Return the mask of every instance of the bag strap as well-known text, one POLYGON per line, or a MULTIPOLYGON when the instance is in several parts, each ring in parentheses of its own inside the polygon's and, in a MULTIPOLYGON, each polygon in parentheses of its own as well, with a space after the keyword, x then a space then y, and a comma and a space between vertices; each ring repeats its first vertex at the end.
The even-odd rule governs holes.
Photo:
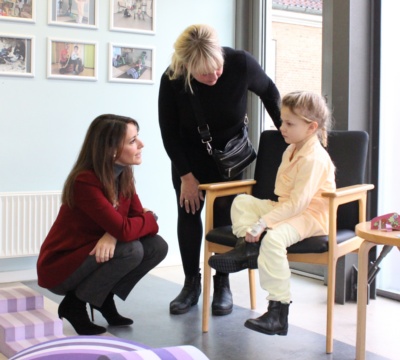
MULTIPOLYGON (((198 125, 197 129, 200 135, 202 143, 204 143, 206 147, 208 154, 212 156, 212 147, 211 145, 212 137, 201 106, 199 98, 195 93, 189 94, 191 104, 194 110, 196 120, 198 125)), ((247 126, 248 124, 248 118, 247 113, 244 118, 244 125, 247 126)), ((192 85, 193 90, 197 90, 196 86, 192 85)))
POLYGON ((207 151, 209 155, 212 155, 212 148, 211 144, 212 138, 211 134, 209 130, 209 127, 206 121, 198 96, 197 97, 195 93, 189 95, 192 106, 194 110, 195 117, 198 125, 197 129, 200 135, 202 143, 205 144, 207 151))

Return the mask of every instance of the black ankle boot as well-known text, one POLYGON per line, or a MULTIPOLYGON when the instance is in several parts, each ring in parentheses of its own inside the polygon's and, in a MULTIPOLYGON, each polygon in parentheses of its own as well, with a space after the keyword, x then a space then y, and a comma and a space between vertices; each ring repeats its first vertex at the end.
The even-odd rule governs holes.
POLYGON ((212 305, 212 314, 217 316, 226 315, 230 314, 232 312, 233 306, 232 294, 230 289, 229 278, 228 276, 222 276, 217 274, 213 276, 214 284, 214 291, 212 305))
POLYGON ((170 314, 183 314, 189 311, 190 308, 198 303, 198 300, 201 293, 201 274, 185 278, 184 286, 180 293, 170 304, 170 314))
POLYGON ((111 326, 125 326, 133 324, 133 320, 132 319, 121 316, 118 312, 113 298, 114 294, 110 293, 106 298, 104 302, 100 308, 90 304, 92 321, 94 320, 94 309, 98 310, 103 316, 111 326))
POLYGON ((74 292, 68 292, 67 294, 61 302, 58 309, 58 315, 60 319, 64 318, 68 320, 79 335, 98 335, 106 332, 106 329, 91 322, 87 313, 86 303, 77 298, 74 292))
POLYGON ((288 329, 288 322, 289 304, 285 304, 278 301, 269 301, 268 311, 264 314, 258 318, 254 319, 250 319, 246 321, 244 326, 255 331, 270 335, 287 335, 288 329))
POLYGON ((235 248, 227 252, 222 254, 218 254, 214 255, 209 258, 209 265, 213 268, 220 272, 227 273, 232 273, 240 271, 247 268, 254 269, 258 268, 257 261, 259 253, 260 241, 256 243, 250 243, 245 241, 244 238, 239 238, 236 243, 235 248))

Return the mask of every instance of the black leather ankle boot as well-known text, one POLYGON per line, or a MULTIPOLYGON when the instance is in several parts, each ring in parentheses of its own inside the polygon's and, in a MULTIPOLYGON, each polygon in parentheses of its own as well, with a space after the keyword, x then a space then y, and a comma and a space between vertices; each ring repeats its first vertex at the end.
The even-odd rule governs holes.
POLYGON ((230 288, 229 280, 229 276, 226 275, 224 276, 217 274, 213 276, 214 286, 214 291, 212 305, 212 314, 218 316, 227 315, 231 313, 233 308, 233 304, 232 295, 230 288))
POLYGON ((96 325, 90 321, 87 311, 86 307, 86 303, 77 298, 74 292, 68 292, 64 298, 61 302, 58 309, 58 314, 60 319, 64 318, 68 320, 79 335, 98 335, 106 332, 106 329, 104 327, 96 325))
POLYGON ((244 238, 239 238, 236 243, 235 248, 227 252, 222 254, 218 254, 214 255, 209 258, 209 265, 216 270, 220 272, 227 273, 232 273, 240 271, 247 268, 254 269, 258 268, 257 261, 259 253, 260 241, 256 243, 250 243, 245 241, 244 238))
POLYGON ((94 309, 98 310, 103 316, 111 326, 125 326, 133 324, 133 320, 132 319, 121 316, 118 312, 113 298, 114 294, 110 293, 106 298, 101 307, 97 307, 90 304, 92 321, 94 320, 94 309))
POLYGON ((195 276, 186 277, 185 280, 184 286, 180 293, 170 304, 170 314, 183 314, 189 311, 190 308, 198 303, 198 300, 201 293, 201 275, 200 273, 195 276))
POLYGON ((288 329, 288 322, 289 304, 285 304, 278 301, 269 301, 268 311, 264 314, 258 318, 254 319, 250 319, 246 321, 244 326, 255 331, 270 335, 287 335, 288 329))

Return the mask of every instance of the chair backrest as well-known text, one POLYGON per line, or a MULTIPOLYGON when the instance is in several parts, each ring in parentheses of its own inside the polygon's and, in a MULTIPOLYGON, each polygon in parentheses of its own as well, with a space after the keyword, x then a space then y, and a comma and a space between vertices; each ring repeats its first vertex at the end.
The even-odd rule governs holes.
MULTIPOLYGON (((336 130, 329 132, 327 149, 336 168, 336 184, 338 188, 364 183, 366 162, 367 158, 369 135, 364 131, 357 131, 336 130)), ((282 155, 287 146, 279 131, 275 130, 267 130, 262 133, 260 139, 254 177, 257 183, 253 188, 253 195, 259 198, 268 199, 276 199, 274 192, 276 174, 281 161, 282 155)), ((358 203, 345 204, 339 208, 338 219, 338 228, 354 230, 355 225, 358 223, 358 203)))

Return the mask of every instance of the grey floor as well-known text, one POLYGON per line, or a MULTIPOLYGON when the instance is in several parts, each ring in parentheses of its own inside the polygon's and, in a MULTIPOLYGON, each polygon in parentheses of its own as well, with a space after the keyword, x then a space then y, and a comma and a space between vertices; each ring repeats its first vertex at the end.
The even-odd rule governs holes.
MULTIPOLYGON (((272 360, 284 359, 289 360, 317 360, 326 359, 349 360, 355 358, 355 340, 345 334, 349 331, 355 336, 355 315, 342 315, 345 308, 352 312, 356 311, 355 304, 339 305, 335 320, 340 326, 335 326, 334 354, 326 354, 324 330, 325 317, 323 300, 326 289, 319 281, 293 275, 293 287, 296 292, 303 292, 297 299, 298 305, 296 309, 295 302, 291 305, 289 320, 290 324, 288 336, 267 336, 247 329, 243 325, 246 319, 257 317, 266 306, 265 295, 259 290, 259 307, 254 312, 247 307, 247 278, 245 273, 231 276, 231 285, 234 295, 235 305, 233 313, 227 316, 210 318, 209 333, 201 333, 201 300, 186 315, 170 315, 168 311, 169 302, 178 294, 181 288, 181 268, 169 270, 157 269, 143 279, 129 296, 126 302, 117 301, 117 306, 121 314, 133 318, 135 322, 132 327, 119 328, 107 327, 109 333, 115 336, 136 341, 154 347, 162 347, 186 344, 194 345, 200 349, 212 360, 241 360, 246 359, 259 360, 263 359, 272 360), (308 298, 306 309, 303 305, 303 300, 308 298), (311 323, 315 323, 317 332, 309 329, 315 326, 311 323), (311 295, 314 290, 316 295, 311 295)), ((382 342, 381 347, 382 351, 368 351, 367 360, 400 359, 396 351, 391 352, 382 342)), ((63 299, 37 286, 36 282, 27 282, 26 285, 34 288, 56 303, 63 299)), ((99 313, 95 311, 95 322, 100 325, 107 326, 106 322, 99 313)), ((391 332, 386 326, 380 327, 382 331, 391 332)), ((387 300, 377 299, 372 302, 382 301, 385 306, 387 300)), ((399 308, 398 304, 393 304, 389 301, 390 305, 399 308)), ((65 326, 70 325, 64 319, 65 326)), ((375 325, 367 323, 370 327, 375 325)))

